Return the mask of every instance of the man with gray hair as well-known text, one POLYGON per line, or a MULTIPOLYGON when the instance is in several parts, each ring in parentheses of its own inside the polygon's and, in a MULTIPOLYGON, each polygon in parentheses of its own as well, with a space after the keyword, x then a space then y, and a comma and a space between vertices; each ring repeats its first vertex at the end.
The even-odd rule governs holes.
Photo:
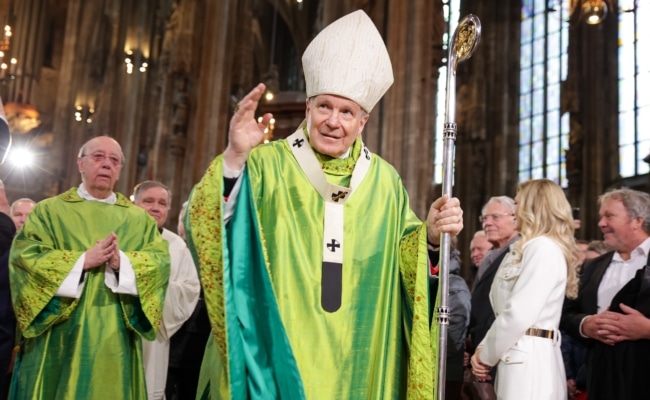
POLYGON ((650 354, 650 194, 624 188, 610 191, 599 197, 599 225, 604 237, 604 242, 614 250, 586 262, 583 266, 578 297, 574 300, 566 299, 560 327, 588 347, 587 366, 587 392, 590 399, 633 399, 650 398, 650 381, 647 377, 646 367, 650 354))
POLYGON ((241 100, 230 122, 228 148, 214 160, 200 183, 194 187, 188 208, 187 239, 199 265, 206 303, 214 334, 207 346, 197 396, 240 399, 250 397, 332 399, 353 398, 364 399, 433 398, 435 393, 437 327, 429 327, 428 247, 437 248, 443 231, 455 237, 463 226, 459 199, 443 196, 432 203, 426 222, 419 219, 410 208, 409 197, 395 168, 364 146, 361 135, 373 109, 393 82, 392 65, 384 42, 371 19, 361 10, 336 20, 317 35, 302 56, 307 95, 305 120, 289 138, 260 145, 272 114, 264 114, 258 122, 255 113, 266 86, 260 84, 241 100))
POLYGON ((136 186, 134 193, 133 200, 136 205, 144 209, 155 219, 162 236, 169 243, 170 262, 170 276, 165 298, 162 320, 155 341, 143 341, 143 359, 149 400, 159 400, 164 398, 168 369, 170 350, 170 339, 181 327, 191 315, 198 301, 200 290, 200 284, 194 262, 185 242, 180 236, 164 228, 171 205, 171 194, 166 185, 156 181, 144 181, 136 186))
POLYGON ((24 339, 17 356, 11 392, 18 398, 77 399, 146 399, 147 395, 142 364, 141 337, 151 341, 155 339, 162 312, 169 271, 168 245, 159 234, 155 221, 143 210, 113 190, 125 162, 119 142, 106 136, 92 138, 82 146, 77 160, 82 182, 79 187, 40 202, 33 209, 27 222, 17 234, 10 252, 10 276, 15 314, 24 339))
POLYGON ((469 278, 468 285, 473 288, 473 283, 476 278, 478 271, 483 259, 488 252, 494 247, 488 239, 486 234, 484 230, 476 231, 470 243, 470 257, 472 262, 470 280, 469 278))
POLYGON ((28 198, 20 198, 12 203, 10 209, 10 216, 14 222, 17 232, 21 229, 25 222, 29 213, 30 213, 36 204, 37 203, 28 198))
MULTIPOLYGON (((495 319, 489 296, 493 280, 500 265, 508 251, 511 244, 519 238, 516 230, 514 213, 515 203, 513 199, 507 196, 497 196, 490 198, 483 208, 479 218, 486 236, 493 247, 483 258, 477 272, 472 291, 470 324, 468 330, 470 341, 469 355, 473 354, 475 348, 483 339, 495 319)), ((481 393, 482 398, 495 398, 493 386, 493 381, 480 384, 478 388, 481 393)), ((496 367, 490 372, 493 379, 496 367)))

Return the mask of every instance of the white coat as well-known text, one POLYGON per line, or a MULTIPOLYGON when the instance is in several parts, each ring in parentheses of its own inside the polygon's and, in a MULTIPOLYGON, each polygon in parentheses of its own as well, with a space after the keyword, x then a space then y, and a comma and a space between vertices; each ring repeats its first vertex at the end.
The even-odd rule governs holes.
POLYGON ((496 318, 481 344, 480 362, 491 366, 498 365, 495 389, 498 399, 563 400, 567 398, 565 371, 560 346, 561 340, 558 329, 565 295, 567 276, 567 265, 561 249, 557 243, 548 237, 542 236, 530 240, 523 247, 523 255, 520 262, 516 262, 513 250, 505 257, 498 270, 490 290, 490 299, 496 318), (550 339, 525 335, 527 328, 537 328, 555 331, 555 339, 550 339))
POLYGON ((159 400, 164 398, 169 359, 170 339, 181 327, 186 320, 191 316, 198 301, 200 293, 200 283, 195 265, 189 250, 183 239, 167 229, 163 229, 162 236, 169 244, 170 262, 170 275, 163 310, 163 315, 155 341, 142 340, 145 377, 149 400, 159 400))

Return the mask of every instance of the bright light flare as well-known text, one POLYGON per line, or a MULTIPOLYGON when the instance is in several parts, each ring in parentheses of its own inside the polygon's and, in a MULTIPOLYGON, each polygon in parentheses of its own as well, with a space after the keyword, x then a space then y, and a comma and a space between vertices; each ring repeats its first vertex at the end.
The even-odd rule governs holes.
POLYGON ((22 148, 11 149, 8 157, 8 161, 13 165, 19 168, 24 168, 33 165, 34 159, 34 154, 29 150, 22 148))

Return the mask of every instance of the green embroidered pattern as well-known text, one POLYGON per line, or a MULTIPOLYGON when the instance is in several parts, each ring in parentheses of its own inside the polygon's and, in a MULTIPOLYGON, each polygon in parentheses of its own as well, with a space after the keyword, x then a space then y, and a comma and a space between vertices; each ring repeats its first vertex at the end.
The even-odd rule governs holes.
POLYGON ((426 245, 426 225, 422 224, 418 229, 402 240, 401 249, 402 258, 400 263, 402 279, 411 307, 413 317, 411 323, 411 342, 408 375, 407 399, 434 399, 434 389, 437 385, 437 360, 435 347, 437 343, 437 327, 433 325, 430 331, 428 317, 429 300, 428 293, 428 257, 426 245))
POLYGON ((188 205, 186 231, 189 246, 195 262, 199 267, 202 286, 215 341, 220 354, 225 362, 227 358, 227 341, 225 319, 223 259, 223 232, 221 211, 223 198, 222 194, 223 188, 222 156, 218 156, 212 163, 201 180, 192 191, 188 205))

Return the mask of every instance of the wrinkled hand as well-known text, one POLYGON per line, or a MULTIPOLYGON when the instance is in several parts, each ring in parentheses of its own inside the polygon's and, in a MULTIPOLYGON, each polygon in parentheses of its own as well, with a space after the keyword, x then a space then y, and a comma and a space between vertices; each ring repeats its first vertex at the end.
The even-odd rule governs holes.
POLYGON ((120 270, 120 252, 119 248, 117 244, 117 237, 115 240, 115 246, 113 252, 112 252, 110 257, 107 262, 107 263, 113 270, 118 271, 120 270))
POLYGON ((260 100, 266 89, 265 85, 260 83, 239 102, 230 123, 229 134, 229 143, 224 153, 224 160, 228 167, 235 170, 242 169, 246 161, 251 150, 258 145, 262 143, 264 136, 264 132, 273 116, 269 113, 263 115, 261 123, 255 119, 255 112, 258 106, 260 100))
POLYGON ((609 311, 605 311, 598 314, 591 315, 585 318, 582 324, 582 333, 588 337, 602 342, 606 344, 612 345, 614 344, 608 336, 612 333, 604 329, 607 320, 612 318, 605 318, 604 315, 606 313, 612 313, 609 311))
POLYGON ((458 235, 463 228, 463 220, 462 218, 463 212, 460 206, 460 201, 456 198, 450 198, 446 195, 432 202, 427 219, 427 236, 430 243, 438 245, 440 241, 440 233, 450 233, 452 237, 458 235))
MULTIPOLYGON (((650 320, 637 310, 623 304, 619 304, 623 314, 615 312, 607 311, 597 315, 599 318, 595 319, 597 339, 612 345, 624 341, 631 341, 650 338, 650 320)), ((584 331, 584 326, 591 318, 590 316, 583 325, 583 333, 584 331)))
POLYGON ((489 374, 491 367, 482 363, 479 358, 483 348, 478 347, 475 352, 471 359, 471 366, 473 374, 479 382, 484 382, 492 379, 489 374))
POLYGON ((117 255, 117 268, 111 265, 112 268, 119 269, 119 250, 117 244, 117 237, 115 233, 111 233, 106 238, 97 241, 93 247, 86 251, 85 255, 84 270, 88 270, 97 267, 113 260, 113 264, 116 253, 117 255))

